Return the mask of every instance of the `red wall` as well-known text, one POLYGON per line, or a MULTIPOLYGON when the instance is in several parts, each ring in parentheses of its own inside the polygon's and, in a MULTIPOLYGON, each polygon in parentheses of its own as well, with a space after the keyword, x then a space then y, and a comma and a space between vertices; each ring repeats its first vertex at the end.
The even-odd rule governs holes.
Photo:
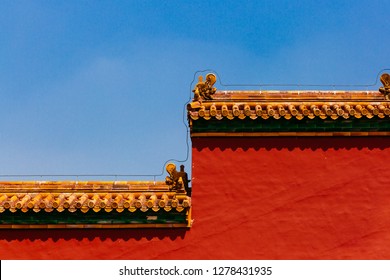
POLYGON ((61 230, 0 230, 0 259, 390 259, 390 146, 389 138, 357 137, 333 138, 229 138, 193 139, 192 159, 193 210, 194 225, 190 230, 175 229, 61 230))
POLYGON ((193 172, 194 202, 197 197, 208 197, 215 202, 203 206, 201 219, 210 224, 210 236, 215 242, 216 257, 262 259, 390 259, 390 145, 389 138, 358 137, 334 138, 292 138, 235 138, 193 139, 193 172), (221 241, 216 241, 218 235, 221 241))

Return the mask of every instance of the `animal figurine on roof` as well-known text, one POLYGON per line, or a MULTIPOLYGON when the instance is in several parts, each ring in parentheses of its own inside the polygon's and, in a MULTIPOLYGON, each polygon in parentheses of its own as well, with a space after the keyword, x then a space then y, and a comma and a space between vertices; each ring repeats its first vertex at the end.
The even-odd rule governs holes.
POLYGON ((206 75, 206 80, 207 81, 203 82, 203 77, 199 75, 198 82, 193 90, 194 94, 194 100, 198 100, 201 99, 206 100, 210 100, 212 99, 212 95, 216 92, 216 88, 213 87, 216 81, 216 75, 211 73, 210 73, 206 75))
POLYGON ((169 176, 166 177, 166 184, 169 185, 171 190, 175 190, 177 192, 186 192, 188 196, 191 196, 191 189, 188 184, 190 181, 187 174, 184 170, 184 165, 180 165, 180 171, 176 171, 176 165, 172 163, 168 163, 166 167, 167 173, 168 171, 169 176))
POLYGON ((385 95, 385 99, 388 100, 390 100, 390 75, 386 73, 385 73, 381 75, 380 79, 381 83, 382 81, 383 87, 380 87, 379 90, 381 93, 385 95))

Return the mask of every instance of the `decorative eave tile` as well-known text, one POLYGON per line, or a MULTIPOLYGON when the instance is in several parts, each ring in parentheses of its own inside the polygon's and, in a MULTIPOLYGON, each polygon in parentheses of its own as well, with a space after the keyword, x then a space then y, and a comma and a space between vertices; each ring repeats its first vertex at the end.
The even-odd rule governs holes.
POLYGON ((85 224, 89 227, 103 223, 112 227, 140 227, 144 226, 149 227, 190 227, 192 222, 191 217, 191 198, 188 192, 188 181, 187 174, 183 171, 176 171, 174 164, 167 164, 170 168, 165 182, 118 181, 28 181, 0 182, 0 228, 19 228, 36 226, 45 228, 44 225, 56 225, 51 228, 79 226, 85 224))

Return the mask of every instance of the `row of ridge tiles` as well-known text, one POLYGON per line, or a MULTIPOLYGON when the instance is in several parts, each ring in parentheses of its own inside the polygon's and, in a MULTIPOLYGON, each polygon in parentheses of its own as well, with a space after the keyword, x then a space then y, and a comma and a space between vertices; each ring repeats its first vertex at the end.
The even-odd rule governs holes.
POLYGON ((0 195, 0 214, 8 209, 12 212, 20 211, 25 212, 32 210, 37 213, 42 210, 49 212, 56 210, 60 212, 66 210, 73 212, 79 210, 85 213, 91 209, 96 212, 104 209, 107 213, 115 209, 118 213, 128 209, 131 213, 139 209, 144 212, 150 209, 154 211, 158 211, 162 209, 169 211, 174 208, 179 212, 191 206, 191 198, 187 196, 183 199, 177 199, 175 193, 150 193, 146 194, 122 193, 4 193, 0 195))
POLYGON ((289 119, 294 117, 299 120, 305 117, 312 119, 316 117, 323 119, 329 118, 336 119, 341 117, 346 119, 350 117, 360 118, 363 117, 372 118, 376 116, 380 118, 390 117, 390 104, 384 103, 374 104, 351 104, 339 103, 317 104, 284 104, 280 103, 270 104, 242 103, 205 102, 201 104, 192 103, 189 107, 189 117, 194 120, 201 118, 208 120, 214 117, 219 120, 226 118, 231 119, 238 118, 243 119, 247 117, 251 119, 256 119, 259 117, 266 119, 272 117, 276 119, 282 118, 289 119))
POLYGON ((46 189, 48 193, 52 191, 59 192, 74 192, 78 191, 87 192, 99 191, 104 192, 114 191, 118 192, 121 191, 125 192, 128 191, 132 192, 143 191, 169 191, 169 187, 165 182, 155 181, 4 181, 0 183, 0 189, 4 192, 23 192, 38 192, 42 192, 46 189))

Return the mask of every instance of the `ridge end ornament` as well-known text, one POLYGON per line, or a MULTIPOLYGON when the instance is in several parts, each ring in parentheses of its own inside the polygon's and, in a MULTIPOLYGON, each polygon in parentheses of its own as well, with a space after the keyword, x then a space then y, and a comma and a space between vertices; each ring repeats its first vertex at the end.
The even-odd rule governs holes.
POLYGON ((209 100, 213 99, 212 96, 216 91, 216 88, 212 86, 214 85, 217 79, 215 74, 209 72, 206 76, 206 81, 203 81, 203 77, 199 75, 198 82, 193 90, 194 94, 194 99, 195 101, 202 100, 209 100))
POLYGON ((178 193, 187 193, 188 196, 191 196, 191 188, 189 188, 189 184, 190 180, 188 180, 188 175, 184 170, 184 165, 180 165, 180 171, 176 171, 176 165, 172 163, 168 163, 166 166, 166 171, 168 172, 169 176, 166 177, 166 184, 170 186, 170 190, 176 191, 178 193))
POLYGON ((379 90, 382 94, 384 94, 386 100, 390 100, 390 75, 387 73, 385 73, 381 75, 380 80, 383 85, 383 87, 380 87, 379 90))

